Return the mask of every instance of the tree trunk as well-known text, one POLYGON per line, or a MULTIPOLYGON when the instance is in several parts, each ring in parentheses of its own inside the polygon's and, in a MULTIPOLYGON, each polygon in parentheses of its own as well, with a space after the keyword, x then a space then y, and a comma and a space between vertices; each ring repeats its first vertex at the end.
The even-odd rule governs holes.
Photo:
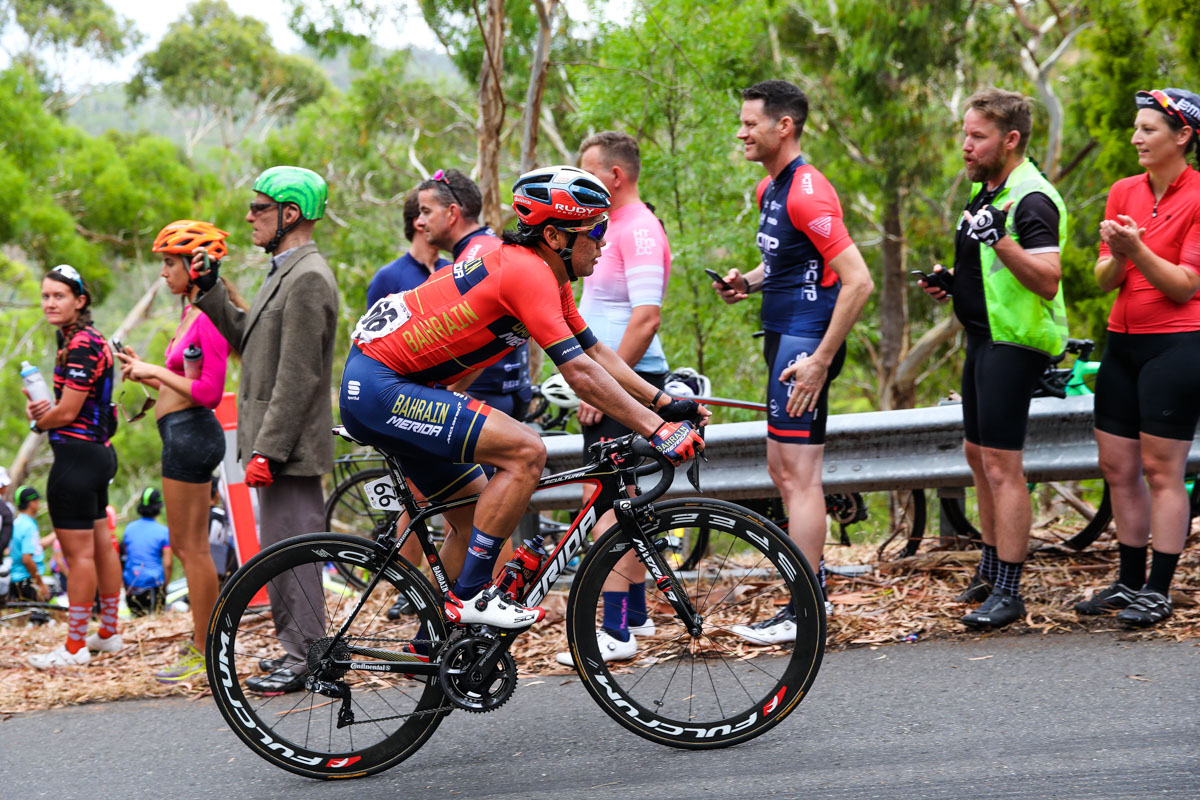
POLYGON ((486 15, 482 23, 482 33, 485 51, 479 78, 479 114, 477 123, 479 186, 482 196, 482 215, 485 223, 499 229, 502 225, 499 180, 499 161, 500 141, 505 112, 505 104, 501 82, 503 71, 503 49, 505 18, 505 0, 487 0, 486 15))
POLYGON ((879 348, 881 397, 880 404, 883 409, 906 408, 912 407, 916 396, 911 386, 906 390, 894 383, 896 370, 908 351, 909 324, 907 303, 908 283, 905 270, 906 256, 902 223, 902 198, 899 189, 889 188, 883 211, 882 273, 878 307, 880 315, 880 339, 879 348))
POLYGON ((528 172, 536 166, 536 154, 541 116, 541 109, 547 74, 553 27, 560 0, 533 0, 539 21, 539 33, 535 48, 529 83, 526 94, 523 122, 521 160, 520 173, 528 172))

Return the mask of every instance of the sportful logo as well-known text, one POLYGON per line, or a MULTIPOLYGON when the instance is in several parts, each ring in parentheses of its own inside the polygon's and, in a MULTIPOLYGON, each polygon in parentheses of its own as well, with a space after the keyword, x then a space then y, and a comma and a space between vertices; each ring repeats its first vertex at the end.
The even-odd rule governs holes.
POLYGON ((816 233, 826 238, 830 237, 832 226, 832 218, 829 216, 822 216, 811 221, 808 227, 816 233))
POLYGON ((361 388, 361 383, 356 380, 351 380, 347 382, 347 393, 349 398, 355 400, 359 399, 361 388))

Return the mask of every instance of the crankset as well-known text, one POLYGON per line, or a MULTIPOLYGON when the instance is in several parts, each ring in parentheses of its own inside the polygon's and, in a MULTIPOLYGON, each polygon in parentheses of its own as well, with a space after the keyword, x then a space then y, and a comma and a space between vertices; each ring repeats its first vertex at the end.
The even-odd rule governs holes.
POLYGON ((476 713, 491 711, 502 705, 512 696, 517 684, 517 667, 503 640, 484 636, 468 636, 449 643, 442 652, 439 676, 444 694, 457 707, 476 713))

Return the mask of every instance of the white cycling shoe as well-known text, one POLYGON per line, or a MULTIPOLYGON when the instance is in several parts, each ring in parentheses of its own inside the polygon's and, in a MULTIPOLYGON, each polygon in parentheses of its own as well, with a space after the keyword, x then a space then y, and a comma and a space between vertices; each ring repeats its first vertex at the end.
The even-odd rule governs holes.
POLYGON ((518 629, 527 627, 543 619, 546 612, 542 607, 524 607, 510 601, 494 586, 486 586, 474 597, 469 600, 460 600, 452 591, 448 593, 444 608, 447 619, 458 624, 482 624, 504 629, 518 629))
MULTIPOLYGON (((603 627, 597 631, 597 643, 604 662, 629 660, 637 655, 637 642, 631 626, 628 640, 624 642, 609 634, 603 627)), ((565 666, 575 666, 570 652, 558 652, 556 656, 556 662, 565 666)), ((652 627, 654 623, 649 623, 652 627)))
POLYGON ((98 632, 90 634, 86 638, 86 648, 90 651, 105 653, 115 653, 120 651, 124 646, 123 637, 118 633, 106 638, 101 638, 98 632))
POLYGON ((50 652, 30 655, 27 660, 34 668, 41 670, 59 667, 86 666, 90 661, 90 654, 87 647, 83 647, 73 654, 66 650, 65 645, 60 645, 50 652))

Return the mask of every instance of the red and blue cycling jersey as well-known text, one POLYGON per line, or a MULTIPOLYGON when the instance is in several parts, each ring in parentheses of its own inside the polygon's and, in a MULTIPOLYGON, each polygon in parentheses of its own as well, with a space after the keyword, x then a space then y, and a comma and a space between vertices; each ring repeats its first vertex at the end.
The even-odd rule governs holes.
POLYGON ((440 269, 422 285, 407 292, 387 296, 377 301, 359 321, 351 338, 362 352, 415 383, 449 385, 478 368, 488 366, 533 338, 559 367, 597 342, 576 308, 569 282, 560 286, 550 266, 529 249, 514 245, 504 245, 480 258, 440 269))
POLYGON ((829 180, 798 156, 773 180, 768 176, 758 184, 757 193, 760 215, 757 240, 764 264, 762 323, 766 330, 794 336, 822 336, 828 327, 840 288, 840 279, 826 264, 853 243, 844 223, 839 199, 829 180))

